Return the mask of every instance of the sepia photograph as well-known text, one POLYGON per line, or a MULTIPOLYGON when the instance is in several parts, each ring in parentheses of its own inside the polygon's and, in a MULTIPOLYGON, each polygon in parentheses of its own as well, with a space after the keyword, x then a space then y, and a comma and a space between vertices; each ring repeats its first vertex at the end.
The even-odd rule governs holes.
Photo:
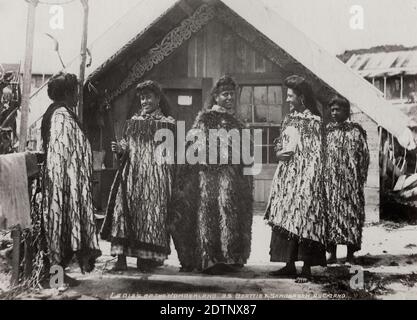
POLYGON ((113 300, 164 301, 155 313, 161 315, 204 316, 257 315, 257 302, 283 300, 417 300, 417 0, 0 0, 0 300, 113 300), (196 307, 191 302, 210 302, 196 307))

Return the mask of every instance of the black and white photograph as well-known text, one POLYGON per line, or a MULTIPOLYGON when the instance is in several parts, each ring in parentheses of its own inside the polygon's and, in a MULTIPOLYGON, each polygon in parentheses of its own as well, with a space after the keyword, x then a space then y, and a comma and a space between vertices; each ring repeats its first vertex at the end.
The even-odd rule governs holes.
POLYGON ((417 300, 417 0, 0 0, 0 300, 109 300, 166 301, 154 315, 195 317, 200 316, 256 315, 257 301, 294 300, 417 300), (203 308, 178 306, 181 301, 211 301, 203 308))

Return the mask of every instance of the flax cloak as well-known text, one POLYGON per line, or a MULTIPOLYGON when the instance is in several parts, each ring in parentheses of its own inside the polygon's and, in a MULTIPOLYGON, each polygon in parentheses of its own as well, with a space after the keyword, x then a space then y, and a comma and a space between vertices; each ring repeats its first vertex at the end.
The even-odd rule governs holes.
POLYGON ((92 154, 90 144, 76 120, 66 108, 52 105, 49 110, 56 109, 51 116, 48 138, 44 143, 46 151, 46 160, 42 172, 42 191, 38 199, 43 220, 43 226, 47 247, 47 253, 51 264, 67 265, 75 253, 83 271, 91 271, 94 266, 95 259, 101 255, 99 248, 94 216, 92 197, 92 154))
POLYGON ((287 115, 283 122, 282 133, 282 145, 291 144, 291 137, 286 133, 293 131, 285 129, 292 127, 298 130, 299 140, 293 158, 287 162, 279 162, 273 179, 268 203, 266 211, 265 218, 271 226, 291 236, 296 236, 300 241, 311 240, 325 245, 325 231, 326 221, 324 205, 323 162, 323 155, 324 147, 322 143, 323 129, 321 119, 307 111, 303 113, 295 112, 287 115))
MULTIPOLYGON (((225 152, 229 153, 229 165, 211 164, 184 165, 180 167, 175 187, 175 205, 177 214, 172 224, 172 235, 181 264, 185 268, 203 270, 219 262, 244 265, 249 257, 252 233, 253 181, 252 177, 244 175, 242 161, 237 165, 231 164, 230 139, 227 148, 218 148, 219 153, 225 152)), ((228 131, 232 129, 241 129, 245 126, 232 115, 211 110, 200 112, 195 121, 193 129, 201 130, 205 135, 208 143, 209 129, 224 129, 228 131)))
POLYGON ((170 253, 170 237, 168 227, 168 212, 172 195, 172 187, 174 176, 174 167, 169 164, 158 163, 155 152, 159 144, 154 139, 156 131, 165 128, 175 132, 175 121, 171 117, 147 118, 140 117, 135 120, 127 120, 125 127, 125 140, 128 145, 128 151, 123 155, 120 168, 117 173, 111 189, 105 220, 101 233, 101 238, 112 243, 112 255, 122 254, 143 259, 153 260, 162 263, 170 253))
POLYGON ((327 146, 326 169, 326 187, 328 214, 328 240, 330 244, 351 245, 360 251, 362 238, 362 231, 365 219, 365 206, 364 187, 366 182, 369 163, 369 153, 366 138, 366 132, 359 124, 346 121, 341 124, 332 123, 327 126, 327 146))

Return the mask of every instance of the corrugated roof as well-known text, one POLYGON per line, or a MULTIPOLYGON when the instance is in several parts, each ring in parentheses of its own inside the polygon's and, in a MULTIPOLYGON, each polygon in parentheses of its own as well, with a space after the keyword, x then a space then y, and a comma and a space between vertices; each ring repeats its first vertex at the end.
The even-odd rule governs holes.
POLYGON ((348 66, 361 75, 361 76, 370 78, 377 77, 401 75, 417 75, 417 50, 405 50, 403 51, 385 52, 373 53, 355 54, 350 58, 346 64, 348 66))

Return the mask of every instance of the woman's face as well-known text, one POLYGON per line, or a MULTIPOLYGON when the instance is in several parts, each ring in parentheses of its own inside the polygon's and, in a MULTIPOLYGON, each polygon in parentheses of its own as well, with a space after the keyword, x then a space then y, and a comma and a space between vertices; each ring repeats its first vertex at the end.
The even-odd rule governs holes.
POLYGON ((231 90, 226 90, 228 91, 223 91, 215 96, 215 98, 216 104, 224 108, 229 111, 234 111, 236 98, 235 97, 235 91, 231 90))
POLYGON ((302 99, 290 88, 288 88, 287 94, 287 98, 286 102, 289 104, 290 108, 290 112, 297 111, 301 112, 305 110, 305 107, 303 103, 302 104, 302 99))
POLYGON ((159 107, 160 98, 155 95, 155 93, 149 90, 144 90, 140 95, 140 99, 142 110, 147 114, 149 114, 157 110, 159 107))
POLYGON ((3 92, 1 98, 1 102, 5 107, 9 107, 8 106, 12 100, 13 96, 13 93, 11 89, 7 87, 3 89, 3 92))
POLYGON ((348 119, 348 115, 345 109, 340 106, 336 104, 335 104, 330 107, 331 117, 334 122, 341 123, 348 119))

